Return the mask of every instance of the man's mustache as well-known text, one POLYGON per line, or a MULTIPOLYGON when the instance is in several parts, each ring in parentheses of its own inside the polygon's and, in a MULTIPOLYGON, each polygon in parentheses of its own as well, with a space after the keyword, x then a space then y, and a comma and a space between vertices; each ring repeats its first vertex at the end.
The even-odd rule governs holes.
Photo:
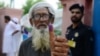
POLYGON ((36 26, 47 26, 47 24, 39 24, 36 26))
POLYGON ((72 16, 71 18, 78 18, 76 16, 72 16))

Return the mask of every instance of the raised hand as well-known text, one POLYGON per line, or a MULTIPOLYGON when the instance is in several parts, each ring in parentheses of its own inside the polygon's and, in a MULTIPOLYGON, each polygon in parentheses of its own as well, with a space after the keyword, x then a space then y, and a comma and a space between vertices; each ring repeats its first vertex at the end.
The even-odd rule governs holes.
POLYGON ((60 37, 56 37, 54 31, 53 27, 50 23, 49 28, 50 39, 50 43, 51 49, 50 47, 51 51, 51 56, 68 56, 69 46, 68 48, 67 39, 63 37, 58 36, 60 37))

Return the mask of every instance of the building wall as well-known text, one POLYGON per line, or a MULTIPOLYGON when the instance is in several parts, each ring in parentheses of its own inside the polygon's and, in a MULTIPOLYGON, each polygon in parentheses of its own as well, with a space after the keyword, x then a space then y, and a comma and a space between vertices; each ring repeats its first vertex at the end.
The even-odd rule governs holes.
POLYGON ((2 54, 2 46, 3 36, 3 32, 5 27, 4 18, 5 15, 9 15, 11 18, 15 17, 19 19, 21 18, 22 14, 22 10, 15 9, 7 8, 0 8, 0 56, 6 56, 2 54))

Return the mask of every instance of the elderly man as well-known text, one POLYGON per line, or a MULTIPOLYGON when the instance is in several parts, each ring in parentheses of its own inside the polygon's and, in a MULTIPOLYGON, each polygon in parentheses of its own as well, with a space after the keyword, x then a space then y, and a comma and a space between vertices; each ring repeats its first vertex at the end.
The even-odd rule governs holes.
POLYGON ((39 2, 41 3, 38 3, 33 6, 32 7, 29 12, 30 23, 31 23, 33 27, 32 32, 32 37, 26 40, 21 44, 19 52, 19 56, 68 56, 68 52, 69 48, 68 47, 66 38, 62 37, 59 37, 55 36, 55 35, 52 24, 54 20, 55 14, 54 15, 54 10, 52 8, 49 4, 44 2, 39 2))

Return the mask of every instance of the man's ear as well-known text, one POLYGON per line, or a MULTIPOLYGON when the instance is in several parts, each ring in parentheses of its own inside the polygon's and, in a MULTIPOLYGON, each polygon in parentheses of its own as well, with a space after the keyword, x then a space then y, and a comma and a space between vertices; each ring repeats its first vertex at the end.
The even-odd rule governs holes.
POLYGON ((29 19, 31 25, 33 26, 33 19, 29 19))

